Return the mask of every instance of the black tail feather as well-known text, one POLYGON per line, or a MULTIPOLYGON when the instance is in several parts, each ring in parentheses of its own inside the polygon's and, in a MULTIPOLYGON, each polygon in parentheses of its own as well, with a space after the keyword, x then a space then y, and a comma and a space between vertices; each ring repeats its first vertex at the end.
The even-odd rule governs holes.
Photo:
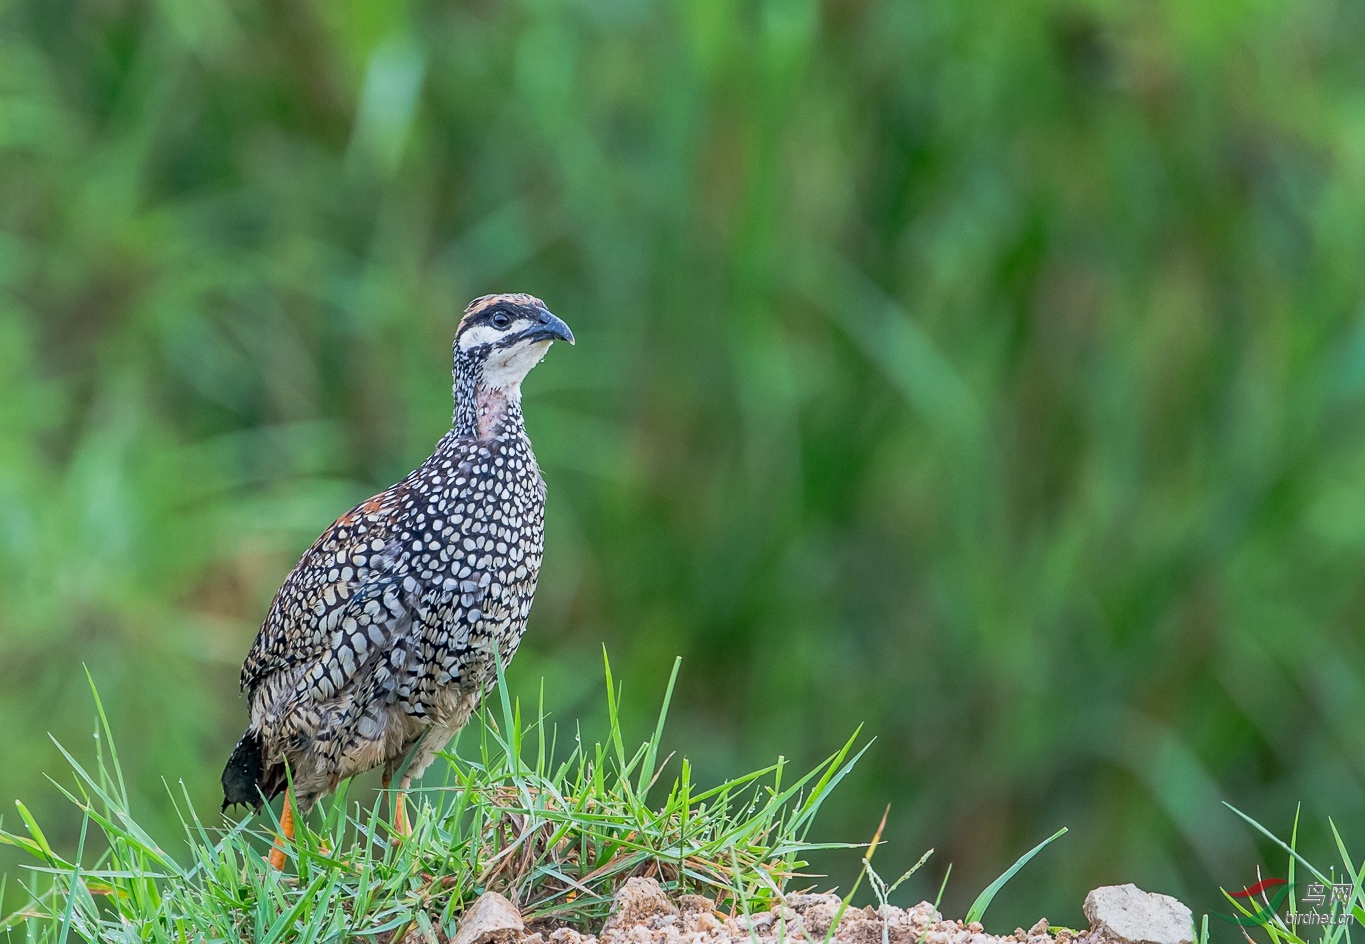
POLYGON ((244 805, 259 811, 263 802, 271 799, 283 790, 286 781, 283 764, 265 765, 259 734, 249 729, 239 741, 226 764, 221 780, 224 794, 223 810, 227 810, 230 806, 244 805))

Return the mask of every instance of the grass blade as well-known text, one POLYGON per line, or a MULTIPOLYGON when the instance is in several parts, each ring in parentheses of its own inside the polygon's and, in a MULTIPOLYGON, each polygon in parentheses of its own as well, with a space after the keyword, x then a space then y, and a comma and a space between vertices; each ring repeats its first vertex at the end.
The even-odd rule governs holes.
POLYGON ((987 909, 1000 889, 1045 847, 1069 831, 1063 827, 1019 858, 1014 864, 993 882, 978 896, 969 909, 964 920, 968 924, 981 921, 987 909))

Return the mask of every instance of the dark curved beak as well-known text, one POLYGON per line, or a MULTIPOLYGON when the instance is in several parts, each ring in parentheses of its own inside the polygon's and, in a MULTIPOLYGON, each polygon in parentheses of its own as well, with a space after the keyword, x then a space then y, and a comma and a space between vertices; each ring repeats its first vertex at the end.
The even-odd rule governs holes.
POLYGON ((575 344, 575 338, 567 324, 547 310, 541 309, 539 313, 539 325, 533 327, 525 332, 525 336, 533 340, 565 340, 571 345, 575 344))

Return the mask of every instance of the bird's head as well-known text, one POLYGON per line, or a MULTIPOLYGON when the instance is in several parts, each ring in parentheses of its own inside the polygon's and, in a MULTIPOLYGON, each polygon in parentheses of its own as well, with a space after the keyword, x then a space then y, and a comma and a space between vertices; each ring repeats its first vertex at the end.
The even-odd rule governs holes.
POLYGON ((457 374, 463 373, 481 387, 504 392, 514 398, 518 397, 520 385, 529 372, 543 357, 555 339, 574 343, 574 336, 566 324, 550 312, 541 300, 527 294, 502 294, 477 297, 467 308, 456 332, 454 351, 457 374))

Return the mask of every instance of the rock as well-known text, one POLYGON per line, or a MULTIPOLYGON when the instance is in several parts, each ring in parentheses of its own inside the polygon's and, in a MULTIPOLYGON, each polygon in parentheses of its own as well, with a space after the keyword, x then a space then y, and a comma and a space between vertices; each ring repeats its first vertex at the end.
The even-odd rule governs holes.
POLYGON ((839 909, 842 905, 842 900, 838 895, 829 893, 795 893, 786 895, 784 900, 788 908, 800 917, 800 926, 804 927, 805 935, 813 940, 820 941, 826 936, 839 909))
POLYGON ((577 931, 567 927, 561 927, 551 932, 549 938, 550 944, 596 944, 596 937, 591 935, 584 936, 577 931))
POLYGON ((713 908, 713 901, 705 896, 694 894, 687 894, 679 896, 678 905, 682 912, 686 913, 693 912, 710 912, 713 908))
POLYGON ((505 896, 495 892, 486 892, 478 898, 460 919, 452 944, 509 944, 519 938, 524 929, 524 923, 519 912, 505 896))
POLYGON ((635 877, 628 880, 618 891, 615 897, 612 913, 603 927, 603 933, 621 927, 630 927, 641 924, 653 917, 663 915, 678 915, 679 911, 667 897, 659 883, 655 879, 635 877))
POLYGON ((825 905, 837 908, 842 904, 842 900, 838 895, 826 893, 798 893, 786 895, 785 902, 798 913, 802 913, 815 906, 825 905))
POLYGON ((1116 944, 1193 944, 1194 938, 1191 910, 1173 897, 1145 892, 1131 884, 1097 888, 1087 895, 1084 905, 1084 912, 1091 925, 1092 934, 1116 944))
POLYGON ((761 931, 767 929, 772 926, 778 916, 774 913, 770 911, 754 914, 749 921, 749 929, 755 931, 761 931))
POLYGON ((708 933, 720 929, 721 924, 711 911, 695 913, 696 921, 696 931, 700 933, 708 933))
POLYGON ((824 901, 796 904, 791 906, 799 913, 808 936, 817 940, 823 940, 833 925, 842 903, 836 896, 828 896, 833 901, 824 901))
POLYGON ((908 917, 912 924, 922 928, 932 924, 940 923, 942 916, 932 904, 926 901, 922 901, 907 912, 908 917))

